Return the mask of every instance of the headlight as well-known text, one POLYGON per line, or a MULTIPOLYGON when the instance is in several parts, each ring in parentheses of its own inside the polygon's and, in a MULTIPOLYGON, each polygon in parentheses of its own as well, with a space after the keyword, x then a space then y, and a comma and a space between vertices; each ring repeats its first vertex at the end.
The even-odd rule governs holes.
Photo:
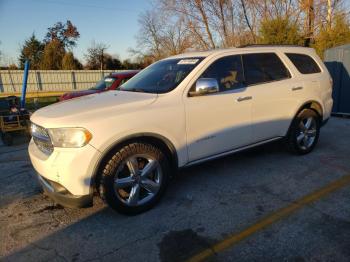
POLYGON ((72 148, 82 147, 88 143, 91 139, 92 137, 91 133, 87 130, 83 128, 54 128, 52 129, 48 129, 48 132, 52 141, 52 143, 55 147, 59 147, 72 148))

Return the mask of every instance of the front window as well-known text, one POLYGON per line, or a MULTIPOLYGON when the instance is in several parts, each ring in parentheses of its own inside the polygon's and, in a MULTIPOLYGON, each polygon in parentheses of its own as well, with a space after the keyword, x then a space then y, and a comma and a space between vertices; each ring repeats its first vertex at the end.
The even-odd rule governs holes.
POLYGON ((105 78, 99 81, 95 86, 90 89, 94 90, 102 90, 107 89, 113 84, 116 79, 111 77, 105 77, 105 78))
POLYGON ((232 89, 241 88, 243 87, 244 79, 242 66, 241 59, 241 55, 234 55, 232 56, 227 56, 219 59, 212 63, 200 77, 201 78, 212 78, 216 79, 219 85, 220 92, 232 89))
POLYGON ((204 58, 193 57, 195 58, 187 58, 169 59, 160 61, 153 64, 144 70, 139 73, 121 86, 119 90, 124 91, 142 92, 153 93, 166 93, 176 88, 182 81, 204 58))

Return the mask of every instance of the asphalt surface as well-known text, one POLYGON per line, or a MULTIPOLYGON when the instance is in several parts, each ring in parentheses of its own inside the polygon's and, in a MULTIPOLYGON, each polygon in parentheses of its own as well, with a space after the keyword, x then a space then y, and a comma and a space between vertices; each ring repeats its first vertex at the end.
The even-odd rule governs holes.
POLYGON ((304 156, 294 156, 285 151, 281 143, 275 143, 182 170, 178 174, 171 182, 166 194, 158 206, 146 213, 130 217, 121 215, 109 209, 96 197, 94 207, 85 209, 69 209, 58 206, 42 194, 29 159, 25 143, 21 142, 11 147, 0 146, 0 261, 182 261, 193 258, 205 250, 209 250, 208 261, 350 261, 350 183, 342 183, 322 195, 314 193, 321 189, 330 188, 330 184, 350 176, 350 119, 340 118, 332 118, 322 130, 319 143, 312 153, 304 156), (313 202, 295 202, 311 195, 313 202), (291 206, 296 208, 281 216, 283 210, 291 206), (219 245, 226 247, 218 251, 214 248, 219 245), (279 219, 268 220, 271 216, 279 219))

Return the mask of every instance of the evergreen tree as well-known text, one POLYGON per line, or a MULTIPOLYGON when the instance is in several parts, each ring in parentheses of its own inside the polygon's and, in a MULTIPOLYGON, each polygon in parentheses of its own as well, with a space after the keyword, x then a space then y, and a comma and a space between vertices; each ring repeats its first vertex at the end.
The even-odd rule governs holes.
POLYGON ((37 39, 33 33, 31 37, 25 41, 21 49, 21 53, 19 59, 19 66, 22 70, 24 68, 24 64, 26 60, 30 60, 30 68, 35 70, 40 68, 41 61, 43 53, 44 48, 44 44, 37 39))
POLYGON ((75 58, 72 52, 66 52, 62 60, 62 69, 65 70, 73 70, 82 69, 82 65, 79 61, 79 60, 75 58))
POLYGON ((61 42, 56 39, 55 39, 50 42, 46 44, 44 49, 43 56, 41 64, 41 69, 48 70, 58 70, 62 68, 62 61, 65 54, 65 50, 61 42))
POLYGON ((299 33, 297 25, 291 24, 288 18, 282 18, 278 17, 270 20, 265 20, 261 22, 260 33, 260 37, 259 42, 263 44, 290 44, 301 45, 303 41, 302 37, 299 33))
POLYGON ((122 69, 122 65, 121 61, 117 58, 110 56, 112 55, 106 54, 104 56, 104 69, 111 70, 122 69))

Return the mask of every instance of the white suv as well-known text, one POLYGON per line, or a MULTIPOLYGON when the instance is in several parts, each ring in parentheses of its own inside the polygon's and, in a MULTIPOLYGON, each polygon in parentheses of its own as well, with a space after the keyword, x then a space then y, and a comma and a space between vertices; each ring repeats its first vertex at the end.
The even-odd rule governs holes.
POLYGON ((313 49, 298 47, 268 46, 256 46, 181 54, 159 61, 145 69, 121 86, 119 90, 96 94, 58 103, 36 111, 31 117, 33 138, 29 145, 30 158, 46 193, 63 206, 80 207, 92 204, 92 196, 95 189, 109 206, 123 213, 133 214, 148 210, 159 200, 167 185, 171 172, 180 167, 185 167, 279 139, 284 138, 289 149, 298 154, 308 153, 316 146, 321 126, 329 118, 332 106, 332 80, 326 68, 313 49))

